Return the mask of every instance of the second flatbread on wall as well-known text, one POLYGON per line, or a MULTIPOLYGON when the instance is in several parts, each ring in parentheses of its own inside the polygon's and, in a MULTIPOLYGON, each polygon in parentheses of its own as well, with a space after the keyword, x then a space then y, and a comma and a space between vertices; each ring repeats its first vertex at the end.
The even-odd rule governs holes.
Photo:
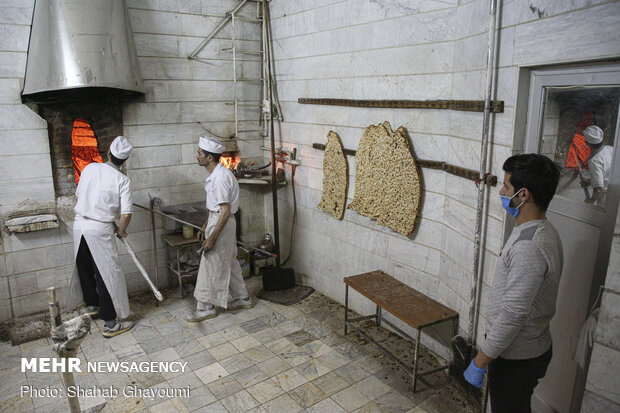
POLYGON ((337 219, 341 220, 344 215, 346 201, 348 181, 348 169, 347 162, 339 136, 331 130, 328 134, 328 139, 325 151, 325 156, 323 162, 323 193, 318 209, 330 213, 337 219))
POLYGON ((365 130, 356 153, 356 170, 354 199, 348 207, 363 215, 376 219, 378 223, 406 236, 412 232, 418 219, 422 189, 419 170, 411 151, 404 127, 399 127, 394 133, 388 121, 376 126, 372 125, 365 130))

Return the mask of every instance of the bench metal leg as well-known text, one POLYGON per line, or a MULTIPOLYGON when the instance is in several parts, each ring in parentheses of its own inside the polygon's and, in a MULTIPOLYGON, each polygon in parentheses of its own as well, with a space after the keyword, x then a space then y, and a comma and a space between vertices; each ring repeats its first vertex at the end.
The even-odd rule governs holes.
POLYGON ((377 327, 381 326, 381 319, 382 315, 381 310, 382 310, 380 306, 378 304, 376 307, 376 325, 377 327))
POLYGON ((348 335, 348 296, 349 288, 348 284, 345 284, 345 306, 344 325, 344 335, 348 335))
POLYGON ((418 362, 419 352, 421 333, 421 329, 417 329, 417 335, 414 354, 413 376, 413 390, 414 394, 416 392, 417 378, 418 362))

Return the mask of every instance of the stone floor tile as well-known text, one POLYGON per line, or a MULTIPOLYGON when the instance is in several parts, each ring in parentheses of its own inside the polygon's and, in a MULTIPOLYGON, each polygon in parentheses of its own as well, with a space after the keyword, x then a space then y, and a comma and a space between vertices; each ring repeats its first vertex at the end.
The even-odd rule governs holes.
POLYGON ((258 332, 251 334, 255 339, 264 344, 271 342, 283 336, 283 332, 277 328, 269 327, 258 332))
POLYGON ((224 406, 219 402, 216 402, 209 405, 203 407, 197 410, 194 411, 197 413, 228 413, 224 406))
POLYGON ((22 397, 18 395, 18 396, 3 400, 0 404, 0 412, 5 412, 9 413, 16 412, 34 412, 34 406, 31 397, 28 396, 22 397))
POLYGON ((224 407, 228 410, 229 413, 245 413, 253 408, 258 406, 258 402, 245 390, 243 390, 225 398, 220 401, 224 407))
POLYGON ((177 353, 181 358, 205 350, 203 346, 195 339, 190 341, 177 344, 173 346, 173 347, 177 353))
POLYGON ((262 382, 258 383, 246 389, 260 404, 262 404, 283 394, 284 392, 280 386, 275 383, 271 378, 262 382))
POLYGON ((333 369, 337 369, 351 362, 349 359, 334 351, 333 351, 317 358, 316 360, 320 360, 324 364, 333 369))
POLYGON ((300 349, 308 353, 312 357, 314 358, 322 356, 334 350, 333 349, 319 340, 315 340, 300 347, 300 349))
POLYGON ((159 362, 169 362, 177 360, 181 358, 177 352, 171 346, 150 355, 151 360, 159 362))
POLYGON ((272 377, 278 374, 290 369, 291 367, 290 365, 278 357, 277 356, 259 363, 256 366, 260 368, 267 376, 272 377))
POLYGON ((329 396, 349 387, 349 383, 343 379, 334 372, 330 372, 313 380, 312 379, 312 383, 322 390, 325 393, 329 396))
POLYGON ((208 405, 216 401, 217 399, 205 385, 191 390, 191 397, 185 398, 180 398, 185 407, 191 412, 208 405))
POLYGON ((317 359, 313 359, 294 368, 309 380, 313 380, 332 371, 333 369, 317 359))
POLYGON ((81 345, 81 349, 87 360, 90 361, 95 358, 100 356, 103 354, 113 353, 109 343, 107 342, 96 342, 89 345, 81 345))
POLYGON ((365 395, 356 390, 352 388, 347 388, 331 396, 331 398, 347 411, 353 411, 369 403, 371 400, 366 397, 365 395))
POLYGON ((278 325, 285 321, 286 321, 286 317, 279 311, 276 311, 266 314, 262 317, 263 322, 269 326, 269 327, 273 327, 278 325))
POLYGON ((253 365, 252 361, 242 354, 236 354, 224 360, 220 360, 220 364, 231 374, 249 367, 253 365))
POLYGON ((208 384, 207 387, 214 396, 219 400, 224 398, 230 395, 238 392, 244 389, 242 385, 232 376, 227 376, 215 381, 208 384))
POLYGON ((286 392, 287 392, 309 381, 298 372, 294 369, 291 369, 272 377, 275 383, 276 383, 286 392))
POLYGON ((208 320, 208 325, 217 331, 225 330, 225 329, 233 327, 236 323, 236 319, 232 313, 225 314, 227 313, 221 314, 214 319, 208 320))
POLYGON ((307 412, 312 413, 323 413, 327 412, 332 413, 347 413, 343 408, 330 398, 326 398, 318 403, 308 408, 307 407, 307 412))
POLYGON ((283 352, 279 354, 280 358, 289 364, 294 367, 308 362, 314 359, 307 352, 297 348, 296 349, 283 352))
MULTIPOLYGON (((211 326, 208 322, 194 323, 185 322, 184 326, 185 330, 190 333, 197 338, 205 336, 216 332, 216 329, 211 326)), ((186 313, 182 315, 183 318, 191 312, 187 311, 186 313)))
POLYGON ((149 340, 156 338, 160 336, 159 332, 151 326, 138 325, 134 325, 134 327, 130 330, 130 334, 132 334, 135 338, 138 343, 142 343, 149 340))
POLYGON ((166 413, 177 412, 182 413, 189 412, 182 402, 177 398, 175 398, 149 407, 149 411, 152 413, 166 413))
MULTIPOLYGON (((135 373, 129 373, 128 376, 131 383, 143 388, 151 387, 160 383, 164 382, 165 380, 161 373, 147 372, 148 373, 137 372, 135 373)), ((97 375, 94 377, 98 378, 97 375)))
MULTIPOLYGON (((48 413, 69 412, 70 410, 69 403, 66 397, 56 399, 51 403, 35 409, 36 413, 48 413)), ((0 408, 0 412, 6 412, 1 407, 0 408)), ((144 406, 144 404, 141 405, 144 406)))
POLYGON ((188 363, 188 367, 195 371, 201 368, 209 365, 217 361, 211 354, 206 351, 200 351, 202 352, 195 353, 188 356, 184 356, 182 359, 188 363))
POLYGON ((119 397, 109 400, 101 411, 101 413, 134 413, 139 412, 147 407, 145 402, 142 398, 136 397, 119 397))
POLYGON ((109 340, 109 344, 111 348, 115 353, 128 347, 138 344, 136 337, 131 334, 121 334, 113 338, 113 340, 109 340))
POLYGON ((313 384, 309 382, 298 387, 288 392, 289 395, 303 407, 307 408, 313 405, 326 398, 327 396, 323 391, 313 384))
POLYGON ((188 387, 191 389, 195 389, 203 386, 203 383, 198 377, 195 373, 190 371, 190 372, 184 374, 176 377, 168 381, 171 388, 184 388, 188 387))
POLYGON ((353 413, 383 413, 383 411, 376 403, 372 402, 371 402, 366 405, 354 411, 353 413))
POLYGON ((253 385, 269 378, 262 370, 255 366, 252 366, 245 369, 239 371, 232 374, 239 383, 245 388, 253 386, 253 385))
POLYGON ((354 384, 370 375, 370 373, 359 365, 355 363, 351 363, 334 370, 334 372, 350 384, 354 384))
POLYGON ((179 334, 183 330, 183 326, 177 320, 173 319, 172 321, 169 321, 162 324, 154 324, 154 326, 159 332, 163 336, 169 334, 179 334))
MULTIPOLYGON (((387 411, 398 413, 399 412, 406 412, 412 408, 413 408, 416 402, 412 400, 393 390, 391 390, 386 393, 376 398, 374 401, 382 410, 387 411)), ((446 410, 447 413, 451 410, 446 410)))
POLYGON ((296 346, 287 339, 283 337, 273 341, 266 343, 265 346, 276 355, 289 351, 297 350, 297 346, 296 346))
MULTIPOLYGON (((282 335, 285 335, 293 333, 303 328, 304 327, 299 325, 293 320, 287 320, 275 326, 277 329, 282 332, 282 335)), ((299 318, 298 316, 295 320, 299 318)))
POLYGON ((372 356, 365 356, 353 363, 360 366, 371 374, 373 374, 382 369, 384 366, 382 359, 372 356))
POLYGON ((244 352, 252 348, 257 347, 261 345, 261 343, 250 335, 245 335, 247 336, 240 337, 229 342, 240 352, 244 352))
POLYGON ((195 370, 196 375, 201 379, 203 383, 207 384, 226 376, 230 374, 217 362, 216 362, 208 366, 195 370))
POLYGON ((269 325, 261 318, 257 318, 245 322, 239 325, 242 328, 247 332, 251 334, 258 332, 265 329, 269 327, 269 325))
POLYGON ((140 344, 134 344, 122 349, 115 351, 116 356, 119 361, 124 361, 143 360, 147 357, 146 353, 140 344))
POLYGON ((226 343, 218 346, 207 349, 207 350, 217 361, 222 360, 231 356, 240 352, 230 343, 226 343))
POLYGON ((226 338, 219 333, 220 332, 216 332, 204 336, 197 339, 198 342, 206 349, 218 346, 226 343, 227 342, 226 338))
POLYGON ((296 413, 304 411, 304 408, 291 398, 288 394, 285 394, 267 402, 263 406, 268 412, 286 413, 296 413))
POLYGON ((292 333, 284 335, 285 339, 286 338, 294 344, 299 347, 309 343, 317 339, 314 336, 305 330, 298 330, 292 333))
POLYGON ((170 345, 165 339, 165 338, 160 336, 140 343, 140 345, 143 350, 147 354, 155 353, 170 347, 170 345))
POLYGON ((372 400, 377 398, 390 391, 392 389, 374 376, 369 376, 364 379, 356 383, 351 387, 362 393, 367 397, 372 400))
POLYGON ((244 336, 248 334, 246 331, 237 325, 233 325, 230 327, 228 327, 219 331, 220 334, 226 338, 226 340, 230 342, 236 339, 244 336))
MULTIPOLYGON (((174 399, 170 396, 164 393, 165 394, 157 394, 153 397, 144 397, 143 399, 147 407, 154 406, 168 400, 174 399)), ((171 389, 169 383, 164 381, 155 385, 148 387, 156 391, 161 391, 158 389, 171 389)), ((168 391, 170 390, 165 390, 168 391)))
POLYGON ((243 351, 243 355, 256 364, 274 357, 274 353, 269 350, 268 348, 263 345, 260 345, 244 352, 243 351))

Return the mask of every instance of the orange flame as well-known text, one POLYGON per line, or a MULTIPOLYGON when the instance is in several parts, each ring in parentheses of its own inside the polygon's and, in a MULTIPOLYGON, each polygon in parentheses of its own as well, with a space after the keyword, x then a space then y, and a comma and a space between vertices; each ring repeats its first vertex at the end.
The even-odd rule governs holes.
POLYGON ((74 120, 71 136, 72 142, 72 155, 74 172, 76 185, 79 183, 79 179, 82 171, 89 163, 94 162, 103 163, 103 160, 98 150, 97 144, 97 140, 89 123, 83 119, 77 119, 74 120))
POLYGON ((235 170, 240 162, 241 162, 241 158, 239 152, 224 152, 220 158, 220 163, 230 170, 235 170))

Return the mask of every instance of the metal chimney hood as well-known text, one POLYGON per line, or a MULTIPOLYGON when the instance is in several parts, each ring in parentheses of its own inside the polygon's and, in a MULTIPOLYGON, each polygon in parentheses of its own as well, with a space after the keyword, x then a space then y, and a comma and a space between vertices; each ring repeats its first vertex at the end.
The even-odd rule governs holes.
POLYGON ((36 0, 30 39, 24 87, 22 97, 24 101, 37 102, 46 102, 70 99, 78 97, 115 96, 143 94, 144 88, 131 29, 124 0, 36 0))

